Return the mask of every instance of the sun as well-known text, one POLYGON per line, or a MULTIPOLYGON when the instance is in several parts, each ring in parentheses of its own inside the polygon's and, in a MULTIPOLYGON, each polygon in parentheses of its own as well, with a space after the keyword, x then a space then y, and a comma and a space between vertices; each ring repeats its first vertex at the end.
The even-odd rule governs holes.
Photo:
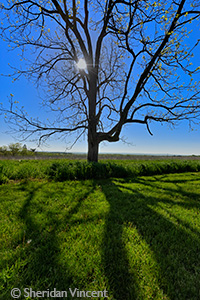
POLYGON ((76 65, 77 65, 78 68, 82 70, 85 70, 87 67, 86 61, 82 58, 80 59, 79 60, 76 65))

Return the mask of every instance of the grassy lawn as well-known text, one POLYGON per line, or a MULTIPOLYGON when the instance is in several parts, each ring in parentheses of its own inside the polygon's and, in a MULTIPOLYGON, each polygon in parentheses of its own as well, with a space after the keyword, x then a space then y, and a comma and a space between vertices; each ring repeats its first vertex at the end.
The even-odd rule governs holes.
MULTIPOLYGON (((17 181, 7 183, 0 186, 0 299, 5 300, 12 299, 10 293, 12 288, 31 288, 35 291, 57 290, 62 291, 76 288, 85 291, 100 291, 107 290, 108 299, 123 300, 163 299, 174 300, 200 300, 200 173, 185 173, 181 174, 160 175, 140 177, 133 179, 117 179, 53 182, 40 179, 17 181)), ((67 299, 84 299, 79 297, 71 297, 69 293, 67 299)), ((26 297, 26 299, 42 299, 36 298, 26 297)), ((94 297, 90 299, 105 299, 94 297)))

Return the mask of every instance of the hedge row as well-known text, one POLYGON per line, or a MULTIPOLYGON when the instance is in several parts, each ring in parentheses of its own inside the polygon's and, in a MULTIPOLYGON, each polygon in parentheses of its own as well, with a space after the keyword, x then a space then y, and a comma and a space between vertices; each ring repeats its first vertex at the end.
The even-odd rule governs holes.
POLYGON ((50 180, 60 181, 71 180, 100 179, 108 178, 112 177, 117 178, 123 178, 141 176, 188 172, 196 172, 200 171, 200 161, 158 161, 134 162, 123 164, 123 162, 111 162, 89 163, 85 161, 71 161, 61 160, 42 164, 38 162, 28 161, 24 162, 2 163, 0 165, 0 184, 6 183, 9 180, 17 180, 33 178, 46 178, 50 180))
POLYGON ((80 179, 101 179, 113 177, 118 178, 134 177, 138 176, 155 175, 173 173, 192 172, 196 172, 200 171, 200 162, 196 161, 188 161, 154 162, 138 163, 134 163, 127 165, 119 164, 111 162, 101 163, 95 163, 81 162, 76 162, 64 163, 56 162, 49 166, 46 173, 48 178, 56 181, 60 181, 80 179))

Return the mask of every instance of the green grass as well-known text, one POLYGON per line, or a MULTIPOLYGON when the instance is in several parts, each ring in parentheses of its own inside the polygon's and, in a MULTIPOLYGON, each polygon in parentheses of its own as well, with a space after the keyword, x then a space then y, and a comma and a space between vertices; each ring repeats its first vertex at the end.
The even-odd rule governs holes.
POLYGON ((200 160, 163 160, 163 159, 155 161, 151 160, 147 161, 143 160, 137 161, 139 160, 105 160, 98 163, 89 163, 83 160, 81 161, 75 160, 61 159, 59 160, 14 160, 16 161, 8 160, 0 161, 0 184, 6 183, 10 180, 19 180, 32 178, 33 179, 47 179, 57 181, 73 180, 110 178, 112 177, 119 178, 134 177, 146 175, 152 175, 187 172, 196 172, 200 171, 200 160))
MULTIPOLYGON (((195 173, 191 173, 149 176, 121 179, 115 179, 55 182, 50 182, 45 179, 20 181, 10 182, 0 186, 0 299, 5 300, 11 299, 10 292, 13 287, 23 289, 29 287, 36 291, 43 291, 56 289, 60 291, 77 288, 86 291, 108 291, 108 300, 144 300, 148 299, 167 300, 200 300, 200 173, 195 173)), ((41 174, 35 163, 35 173, 41 174)), ((82 299, 77 297, 72 298, 69 294, 67 299, 82 299)), ((25 299, 42 299, 38 297, 25 299)))

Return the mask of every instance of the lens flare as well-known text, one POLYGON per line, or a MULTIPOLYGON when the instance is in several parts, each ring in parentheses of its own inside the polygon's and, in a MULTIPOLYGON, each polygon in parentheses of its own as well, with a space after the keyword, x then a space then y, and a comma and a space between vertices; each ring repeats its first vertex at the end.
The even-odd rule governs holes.
POLYGON ((87 67, 86 61, 82 58, 80 59, 79 60, 77 64, 76 64, 79 69, 85 70, 87 67))

